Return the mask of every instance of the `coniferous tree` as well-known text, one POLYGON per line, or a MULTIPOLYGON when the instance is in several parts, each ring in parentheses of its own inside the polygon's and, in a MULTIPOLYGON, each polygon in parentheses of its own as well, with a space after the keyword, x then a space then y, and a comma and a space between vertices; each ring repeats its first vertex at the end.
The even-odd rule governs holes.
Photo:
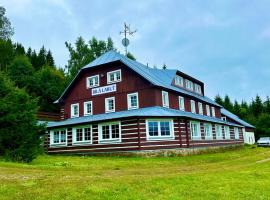
POLYGON ((254 101, 253 99, 250 107, 252 114, 256 117, 258 117, 263 111, 263 106, 261 98, 257 95, 256 96, 254 101))
POLYGON ((133 54, 132 55, 129 51, 126 56, 130 59, 132 60, 136 60, 136 59, 133 54))
POLYGON ((217 95, 214 100, 215 100, 215 102, 222 106, 223 106, 224 103, 223 102, 222 96, 221 98, 220 95, 217 95))
POLYGON ((46 54, 47 54, 46 50, 44 46, 43 45, 39 52, 37 58, 37 69, 41 69, 42 67, 42 66, 46 65, 46 54))
POLYGON ((15 43, 14 45, 15 55, 25 55, 25 50, 22 44, 18 43, 15 43))
POLYGON ((8 67, 8 66, 14 58, 14 51, 12 41, 8 39, 9 40, 6 40, 0 39, 0 70, 5 71, 7 71, 8 67))
POLYGON ((230 99, 228 95, 225 95, 224 102, 223 106, 225 106, 223 107, 231 112, 233 112, 233 104, 232 104, 230 99))
POLYGON ((238 116, 241 117, 241 108, 238 102, 235 100, 233 107, 233 113, 238 116))
POLYGON ((46 59, 46 63, 49 67, 50 66, 54 67, 55 66, 54 59, 50 50, 47 52, 46 59))

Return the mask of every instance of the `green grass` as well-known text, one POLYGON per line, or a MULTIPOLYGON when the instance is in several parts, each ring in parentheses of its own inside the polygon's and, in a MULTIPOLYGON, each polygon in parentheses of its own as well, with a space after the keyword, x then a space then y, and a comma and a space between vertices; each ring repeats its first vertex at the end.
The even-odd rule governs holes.
POLYGON ((157 199, 216 199, 270 199, 270 148, 259 148, 243 147, 245 148, 219 153, 213 153, 183 157, 163 157, 153 158, 131 157, 91 157, 69 156, 40 156, 30 164, 22 164, 0 161, 0 200, 10 199, 14 200, 41 199, 58 199, 62 200, 69 199, 157 199))

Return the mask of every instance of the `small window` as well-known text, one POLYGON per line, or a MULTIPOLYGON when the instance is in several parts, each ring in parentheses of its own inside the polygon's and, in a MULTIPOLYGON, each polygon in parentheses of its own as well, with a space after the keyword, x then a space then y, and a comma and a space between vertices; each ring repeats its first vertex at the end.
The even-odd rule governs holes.
POLYGON ((163 107, 169 107, 169 99, 168 92, 164 91, 162 91, 162 101, 163 107))
POLYGON ((206 105, 206 112, 207 116, 210 116, 210 109, 209 105, 206 105))
POLYGON ((113 97, 109 97, 111 98, 105 98, 105 112, 115 112, 115 98, 113 97))
POLYGON ((108 84, 118 82, 122 81, 121 80, 121 70, 115 70, 117 71, 108 72, 107 75, 107 82, 108 84))
POLYGON ((212 116, 215 117, 216 116, 215 111, 215 107, 212 107, 212 116))
POLYGON ((87 126, 89 127, 76 127, 72 129, 73 137, 72 136, 73 142, 73 144, 80 143, 78 144, 83 143, 91 143, 92 141, 92 133, 91 126, 87 126))
POLYGON ((183 77, 177 75, 175 78, 175 85, 183 87, 183 83, 184 81, 183 77))
POLYGON ((66 138, 67 138, 66 134, 66 130, 53 130, 52 132, 51 130, 50 139, 50 144, 53 145, 66 145, 66 140, 67 142, 66 138))
POLYGON ((226 117, 222 117, 220 118, 224 121, 227 121, 227 118, 226 117))
POLYGON ((135 109, 137 109, 139 107, 138 94, 139 93, 131 93, 133 94, 129 94, 127 95, 128 103, 128 110, 135 109))
POLYGON ((193 91, 193 82, 189 80, 186 79, 185 81, 186 85, 186 88, 193 91))
POLYGON ((92 115, 92 101, 87 101, 89 102, 84 102, 84 114, 85 116, 90 115, 92 115))
POLYGON ((168 138, 172 139, 174 136, 173 131, 173 121, 171 120, 167 120, 149 119, 151 120, 147 120, 147 138, 150 139, 168 139, 168 138))
POLYGON ((79 117, 79 104, 78 103, 76 104, 71 104, 71 118, 78 117, 79 117))
POLYGON ((196 113, 195 101, 193 100, 190 101, 191 107, 191 111, 192 113, 196 113))
POLYGON ((199 94, 202 94, 201 86, 197 84, 194 84, 195 88, 195 92, 199 94))
POLYGON ((199 110, 199 114, 203 115, 203 106, 201 102, 199 102, 198 105, 199 110))
POLYGON ((94 75, 96 76, 87 77, 87 88, 91 88, 99 86, 99 75, 94 75))
POLYGON ((239 138, 239 128, 238 127, 234 127, 234 129, 235 139, 238 140, 239 138))
POLYGON ((191 121, 190 123, 190 127, 191 135, 192 139, 201 139, 200 123, 199 122, 191 121))
POLYGON ((216 134, 216 138, 219 139, 223 139, 222 133, 222 129, 221 125, 217 125, 215 126, 216 134))
POLYGON ((120 123, 118 122, 113 122, 109 123, 99 124, 99 142, 120 142, 121 140, 121 136, 120 123))
POLYGON ((229 126, 224 126, 225 135, 225 139, 230 139, 230 130, 229 126))
POLYGON ((185 97, 179 96, 179 109, 183 111, 185 111, 185 107, 184 98, 185 97))
POLYGON ((205 139, 212 139, 212 125, 208 123, 205 123, 204 125, 204 129, 205 139))

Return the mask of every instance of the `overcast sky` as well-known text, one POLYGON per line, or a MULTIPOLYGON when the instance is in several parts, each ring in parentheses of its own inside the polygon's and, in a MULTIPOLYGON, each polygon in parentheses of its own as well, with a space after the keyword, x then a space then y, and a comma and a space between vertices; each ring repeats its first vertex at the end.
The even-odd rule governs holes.
POLYGON ((7 14, 15 30, 14 41, 18 41, 27 47, 38 49, 43 45, 52 51, 57 65, 63 67, 67 62, 69 54, 64 44, 65 40, 74 44, 77 37, 81 36, 87 41, 95 36, 99 39, 105 39, 110 36, 119 50, 124 53, 121 43, 122 36, 118 32, 123 29, 123 22, 131 23, 131 28, 138 29, 137 33, 130 39, 131 43, 129 49, 135 56, 138 61, 146 64, 160 66, 165 63, 169 68, 176 68, 204 82, 207 96, 213 97, 217 94, 223 95, 227 94, 234 99, 250 101, 257 93, 264 97, 270 94, 270 1, 258 0, 241 1, 233 0, 196 0, 191 1, 185 0, 177 0, 173 1, 167 0, 141 0, 131 1, 109 0, 26 0, 0 0, 0 4, 6 8, 7 14))

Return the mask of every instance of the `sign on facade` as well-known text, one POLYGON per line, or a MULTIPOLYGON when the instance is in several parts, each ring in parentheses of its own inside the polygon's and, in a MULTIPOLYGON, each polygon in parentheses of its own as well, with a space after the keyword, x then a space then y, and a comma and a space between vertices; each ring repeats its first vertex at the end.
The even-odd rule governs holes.
POLYGON ((114 92, 116 91, 116 84, 111 85, 102 87, 94 88, 92 90, 92 96, 103 94, 114 92))

